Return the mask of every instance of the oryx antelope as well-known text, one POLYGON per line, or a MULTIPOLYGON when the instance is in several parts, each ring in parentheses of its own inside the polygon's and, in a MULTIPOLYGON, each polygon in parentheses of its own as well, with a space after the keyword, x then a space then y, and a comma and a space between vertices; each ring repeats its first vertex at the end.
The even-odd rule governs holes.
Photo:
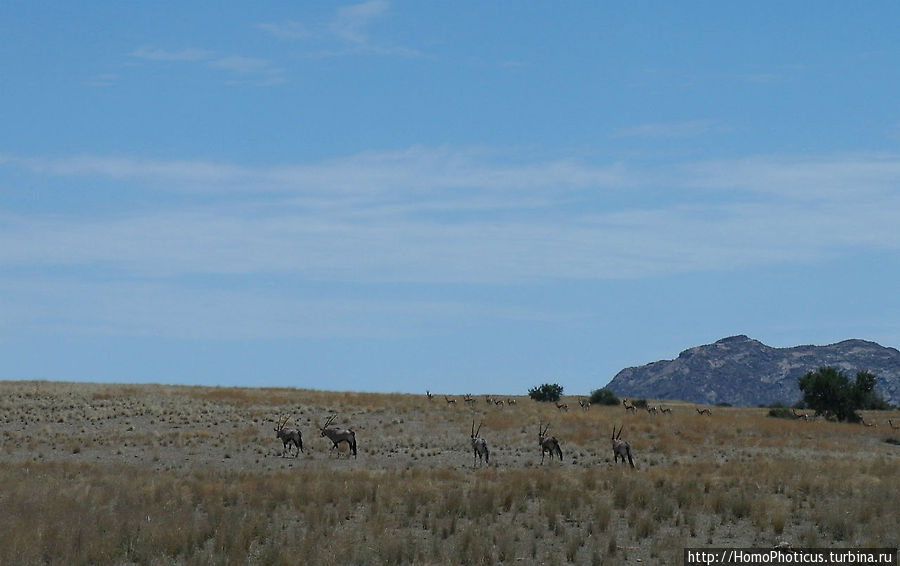
POLYGON ((332 424, 337 415, 331 415, 320 429, 322 437, 328 437, 333 443, 332 451, 338 447, 339 443, 346 442, 355 459, 357 455, 357 444, 354 431, 348 429, 328 428, 329 425, 332 424))
POLYGON ((479 424, 478 429, 475 429, 475 422, 473 418, 471 433, 471 442, 473 450, 473 467, 476 467, 476 458, 478 462, 483 458, 485 463, 489 465, 489 451, 487 443, 483 438, 479 437, 480 430, 483 424, 483 422, 479 424))
POLYGON ((697 408, 696 410, 698 414, 703 415, 711 416, 711 410, 708 408, 701 409, 697 408))
POLYGON ((539 424, 539 444, 541 448, 541 464, 543 464, 545 453, 549 453, 552 461, 555 452, 561 462, 563 457, 558 440, 554 437, 547 437, 546 435, 551 423, 547 424, 546 428, 542 428, 543 424, 541 421, 539 424))
POLYGON ((624 427, 624 424, 616 435, 615 426, 614 426, 611 440, 615 463, 617 463, 620 456, 624 465, 626 458, 633 469, 635 466, 632 457, 630 443, 627 441, 619 438, 624 427))
POLYGON ((808 413, 805 412, 799 413, 794 409, 792 407, 792 412, 796 419, 802 419, 805 421, 809 421, 809 417, 808 413))
POLYGON ((635 411, 635 406, 631 403, 625 398, 624 397, 622 401, 626 412, 631 411, 633 414, 635 411))
POLYGON ((285 425, 291 417, 287 416, 277 422, 274 430, 276 433, 276 438, 282 440, 283 444, 282 458, 286 453, 290 454, 290 446, 294 445, 297 450, 295 457, 299 456, 299 452, 303 451, 302 436, 300 431, 296 429, 291 429, 285 430, 285 425))

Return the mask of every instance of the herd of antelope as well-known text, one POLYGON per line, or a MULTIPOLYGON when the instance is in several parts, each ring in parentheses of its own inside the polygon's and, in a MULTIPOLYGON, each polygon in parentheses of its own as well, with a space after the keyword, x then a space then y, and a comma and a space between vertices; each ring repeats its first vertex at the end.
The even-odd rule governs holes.
MULTIPOLYGON (((331 451, 337 449, 342 442, 348 445, 348 454, 357 457, 357 444, 355 432, 350 429, 336 428, 330 427, 337 418, 337 414, 330 414, 319 428, 322 437, 332 441, 331 451)), ((277 439, 281 440, 283 444, 282 457, 289 456, 298 457, 303 450, 302 432, 298 429, 285 429, 291 417, 285 416, 276 421, 274 430, 277 439)), ((547 435, 551 424, 540 421, 538 429, 538 442, 541 452, 541 465, 548 453, 551 461, 556 458, 561 462, 564 456, 558 439, 547 435)), ((473 468, 482 463, 490 465, 490 452, 487 441, 480 434, 483 422, 476 428, 474 418, 469 435, 473 452, 473 468)), ((630 443, 620 438, 624 426, 619 429, 618 436, 613 427, 612 447, 616 464, 620 455, 624 464, 626 458, 633 469, 635 465, 632 456, 630 443)), ((488 405, 499 406, 514 406, 518 403, 512 398, 501 399, 485 395, 485 401, 488 405)), ((590 409, 591 404, 586 398, 578 398, 578 404, 584 412, 590 409)), ((477 402, 471 394, 465 394, 462 401, 468 405, 473 405, 477 402)), ((456 398, 443 395, 445 403, 449 406, 454 406, 457 402, 456 398)), ((568 412, 568 404, 556 402, 557 411, 568 412)), ((653 408, 653 412, 671 413, 670 409, 659 408, 653 408)), ((624 400, 626 410, 634 411, 634 406, 624 400)), ((434 394, 427 390, 426 395, 429 402, 435 398, 434 394)))
MULTIPOLYGON (((357 453, 357 444, 355 432, 350 429, 330 427, 338 416, 332 413, 319 428, 322 437, 332 441, 331 452, 338 448, 342 443, 346 443, 348 448, 348 459, 351 453, 356 459, 357 453)), ((277 421, 274 430, 277 438, 283 442, 282 457, 293 455, 295 459, 303 450, 303 440, 300 430, 284 428, 291 417, 285 416, 277 421)), ((548 435, 550 423, 539 422, 538 442, 541 452, 541 465, 548 453, 551 461, 556 457, 559 461, 563 461, 563 453, 558 439, 548 435)), ((470 437, 473 454, 473 468, 482 463, 490 465, 490 451, 486 439, 480 436, 483 421, 477 428, 473 418, 470 437)), ((623 465, 627 459, 631 467, 635 467, 630 443, 620 438, 624 428, 622 424, 617 433, 614 425, 611 440, 615 465, 621 457, 623 465)), ((484 402, 490 406, 516 406, 516 400, 511 398, 503 399, 485 395, 484 402)), ((672 415, 672 409, 661 405, 648 407, 644 402, 639 404, 651 415, 672 415)), ((792 409, 793 417, 809 422, 815 418, 805 411, 792 409)), ((622 403, 625 414, 636 413, 637 406, 624 397, 622 403)), ((591 404, 586 398, 578 398, 578 404, 584 412, 590 410, 591 404)), ((464 394, 463 401, 466 405, 473 406, 478 402, 471 394, 464 394)), ((710 408, 694 408, 700 416, 713 416, 710 408)), ((569 408, 567 404, 556 401, 555 406, 559 412, 568 412, 569 408)), ((456 398, 443 395, 444 400, 448 406, 455 406, 457 402, 456 398)), ((900 429, 900 424, 895 424, 888 418, 888 425, 893 429, 900 429)), ((429 402, 435 398, 434 394, 427 390, 426 395, 429 402)), ((862 422, 866 426, 878 426, 873 423, 862 422)))

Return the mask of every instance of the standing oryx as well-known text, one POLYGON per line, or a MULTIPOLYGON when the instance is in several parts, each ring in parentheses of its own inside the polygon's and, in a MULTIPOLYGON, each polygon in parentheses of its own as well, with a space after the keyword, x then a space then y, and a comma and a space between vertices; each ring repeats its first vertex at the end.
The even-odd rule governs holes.
POLYGON ((479 462, 483 458, 485 463, 489 465, 489 450, 486 440, 478 436, 483 422, 479 424, 478 429, 475 429, 475 420, 473 419, 471 434, 471 442, 473 450, 473 469, 476 465, 476 458, 479 462))
POLYGON ((620 456, 624 465, 626 458, 633 469, 635 466, 632 457, 630 445, 628 441, 619 438, 623 429, 622 425, 617 436, 614 425, 611 441, 612 441, 612 448, 614 452, 614 460, 616 464, 620 456))
POLYGON ((345 442, 348 444, 350 450, 356 459, 357 453, 357 444, 354 431, 347 429, 327 428, 335 419, 336 415, 329 416, 324 425, 320 428, 322 437, 328 437, 333 443, 332 451, 338 447, 338 443, 345 442))
POLYGON ((277 422, 274 430, 276 433, 276 438, 282 440, 283 444, 282 458, 286 453, 290 453, 290 445, 293 444, 297 449, 295 457, 299 456, 299 452, 303 451, 302 436, 300 430, 292 429, 285 430, 284 428, 290 417, 286 416, 277 422))
POLYGON ((811 419, 806 411, 799 413, 794 409, 792 407, 792 413, 795 418, 800 419, 801 419, 808 422, 811 419))
POLYGON ((539 421, 539 444, 541 448, 541 456, 542 454, 541 464, 543 464, 545 453, 549 453, 552 461, 555 452, 558 456, 559 460, 562 461, 563 457, 558 440, 554 437, 547 437, 546 434, 550 427, 550 423, 547 424, 546 428, 543 428, 543 423, 539 421))

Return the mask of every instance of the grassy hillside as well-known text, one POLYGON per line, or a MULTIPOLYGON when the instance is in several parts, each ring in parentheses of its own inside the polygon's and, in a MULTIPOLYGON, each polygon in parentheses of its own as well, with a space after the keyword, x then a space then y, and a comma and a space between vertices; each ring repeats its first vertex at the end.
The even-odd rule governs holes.
POLYGON ((283 389, 234 389, 0 381, 0 564, 493 564, 497 563, 602 564, 634 562, 680 564, 684 546, 771 546, 784 539, 797 546, 895 547, 900 543, 893 518, 900 503, 900 446, 887 418, 900 425, 900 413, 864 415, 876 427, 768 418, 765 409, 712 408, 712 416, 698 416, 694 405, 670 404, 672 415, 626 414, 621 406, 580 409, 576 398, 567 398, 568 412, 518 396, 515 405, 477 403, 448 405, 441 396, 340 393, 283 389), (335 411, 338 425, 355 430, 359 446, 358 458, 334 451, 316 427, 335 411), (303 434, 305 452, 297 458, 282 457, 282 443, 275 438, 274 420, 288 414, 303 434), (614 464, 609 438, 613 426, 622 425, 636 460, 636 469, 614 464), (559 439, 565 459, 540 462, 538 422, 551 422, 550 433, 559 439), (475 467, 468 437, 473 418, 484 423, 480 432, 491 448, 491 464, 475 467))

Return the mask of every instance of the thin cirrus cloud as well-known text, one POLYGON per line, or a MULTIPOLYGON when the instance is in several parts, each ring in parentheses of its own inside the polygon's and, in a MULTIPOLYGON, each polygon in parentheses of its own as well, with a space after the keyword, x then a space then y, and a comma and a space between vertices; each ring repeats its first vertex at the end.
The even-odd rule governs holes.
POLYGON ((285 81, 285 73, 283 69, 267 59, 234 55, 221 55, 213 51, 201 49, 190 48, 178 50, 169 50, 148 46, 141 46, 128 55, 133 58, 153 62, 169 62, 191 64, 202 64, 210 68, 227 72, 247 80, 254 80, 263 84, 270 85, 279 84, 285 81))
POLYGON ((282 40, 335 40, 347 42, 359 45, 364 45, 370 43, 370 36, 369 29, 373 23, 387 12, 390 4, 381 0, 370 1, 338 8, 330 18, 323 20, 311 22, 303 22, 295 20, 290 20, 279 22, 258 24, 258 28, 282 40))
POLYGON ((522 162, 476 151, 413 148, 398 152, 373 152, 318 163, 256 167, 219 163, 93 157, 20 159, 0 155, 0 166, 18 166, 36 175, 70 179, 95 176, 128 190, 206 191, 216 197, 202 205, 175 197, 154 208, 129 208, 104 217, 63 210, 53 214, 6 214, 0 258, 7 266, 100 266, 142 277, 168 277, 189 274, 232 275, 279 274, 311 280, 337 280, 359 282, 495 283, 552 279, 608 279, 645 277, 708 270, 728 270, 784 262, 808 262, 865 249, 900 249, 900 237, 892 227, 900 212, 900 158, 878 154, 810 158, 758 157, 741 160, 681 164, 654 171, 560 160, 522 162), (642 192, 666 190, 666 201, 647 201, 642 192))
POLYGON ((212 59, 216 55, 213 51, 198 49, 167 50, 148 46, 142 46, 131 52, 130 56, 140 59, 154 61, 179 61, 186 62, 207 61, 212 59))
POLYGON ((711 120, 695 120, 693 121, 658 123, 647 123, 622 129, 612 134, 614 138, 660 138, 665 139, 694 137, 726 130, 723 126, 711 120))
POLYGON ((319 50, 307 54, 314 57, 333 57, 364 53, 386 56, 419 57, 423 54, 417 49, 388 43, 373 37, 372 28, 380 20, 384 20, 390 9, 390 3, 382 0, 372 0, 366 2, 340 7, 328 17, 313 21, 304 21, 290 20, 257 24, 258 28, 278 39, 286 41, 311 43, 317 46, 319 50))
POLYGON ((123 156, 82 155, 65 157, 23 157, 0 154, 0 163, 19 167, 38 174, 56 176, 94 176, 116 180, 142 181, 152 185, 165 185, 166 190, 257 192, 261 191, 297 194, 317 193, 370 195, 403 192, 410 196, 433 194, 433 190, 474 189, 484 192, 514 190, 520 194, 524 191, 553 191, 599 187, 620 187, 633 183, 638 173, 628 171, 621 164, 595 165, 567 159, 550 159, 525 163, 477 150, 414 147, 406 150, 365 152, 315 163, 277 165, 253 167, 223 162, 188 160, 156 160, 123 156))

